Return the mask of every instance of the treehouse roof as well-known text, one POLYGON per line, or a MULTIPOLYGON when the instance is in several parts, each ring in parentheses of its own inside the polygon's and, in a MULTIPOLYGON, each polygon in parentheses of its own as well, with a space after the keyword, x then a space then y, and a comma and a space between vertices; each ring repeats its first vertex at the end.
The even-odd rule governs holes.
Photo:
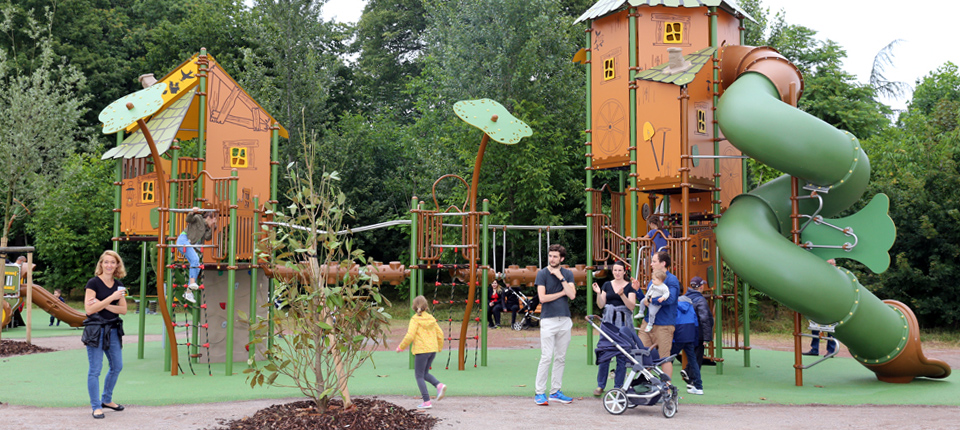
POLYGON ((689 61, 692 66, 687 70, 681 73, 668 74, 664 71, 669 67, 669 63, 665 63, 640 72, 636 76, 636 78, 646 80, 667 83, 671 83, 680 86, 685 85, 693 81, 695 76, 712 57, 715 50, 712 46, 684 56, 684 62, 689 61))
MULTIPOLYGON (((154 86, 161 85, 167 87, 163 94, 163 106, 146 121, 159 153, 165 153, 172 145, 174 139, 187 140, 197 137, 199 128, 199 102, 200 98, 197 94, 199 82, 199 66, 197 62, 199 54, 194 55, 155 83, 154 86)), ((137 122, 126 127, 125 131, 129 134, 120 145, 105 152, 100 159, 141 158, 150 156, 150 149, 137 122)), ((288 138, 288 131, 237 84, 237 88, 249 97, 269 118, 272 123, 278 123, 280 136, 288 138)), ((208 53, 207 57, 211 67, 217 61, 208 53)), ((220 67, 224 75, 236 84, 232 77, 220 67)))
POLYGON ((751 16, 739 7, 735 0, 600 0, 585 12, 574 22, 575 24, 588 19, 594 19, 606 15, 619 9, 629 3, 630 6, 635 7, 644 5, 649 6, 682 7, 692 8, 703 7, 719 7, 734 16, 740 14, 751 21, 755 21, 751 16))

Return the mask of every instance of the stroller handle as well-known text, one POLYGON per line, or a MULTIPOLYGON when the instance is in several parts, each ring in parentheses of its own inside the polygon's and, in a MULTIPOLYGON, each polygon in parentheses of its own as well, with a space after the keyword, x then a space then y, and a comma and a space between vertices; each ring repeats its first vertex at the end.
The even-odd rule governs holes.
POLYGON ((593 320, 597 319, 601 318, 600 317, 596 315, 588 315, 584 317, 586 321, 587 321, 593 324, 598 324, 593 320))

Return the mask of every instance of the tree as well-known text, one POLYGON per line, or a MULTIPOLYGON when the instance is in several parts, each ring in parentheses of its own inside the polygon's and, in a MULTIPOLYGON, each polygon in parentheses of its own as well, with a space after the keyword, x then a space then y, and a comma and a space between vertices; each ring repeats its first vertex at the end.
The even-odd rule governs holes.
MULTIPOLYGON (((75 154, 67 157, 63 164, 60 185, 49 190, 49 195, 37 202, 33 215, 27 220, 27 229, 35 239, 36 260, 47 263, 43 273, 41 282, 48 287, 62 288, 66 292, 73 286, 82 287, 93 272, 91 259, 109 247, 113 223, 113 166, 90 154, 75 154)), ((127 275, 139 274, 139 268, 135 272, 127 275)))
POLYGON ((870 86, 874 88, 878 96, 893 98, 898 98, 903 96, 911 88, 905 82, 888 80, 886 76, 886 68, 892 66, 894 56, 893 49, 904 40, 901 39, 895 39, 879 51, 876 55, 873 62, 869 79, 870 86))
MULTIPOLYGON (((63 161, 85 140, 79 122, 85 111, 83 105, 87 98, 78 93, 84 82, 84 77, 76 68, 57 58, 52 49, 52 13, 47 11, 45 24, 38 22, 28 13, 24 19, 28 35, 35 44, 37 55, 32 61, 32 72, 26 73, 17 65, 10 66, 7 49, 0 49, 0 112, 6 113, 0 117, 0 177, 0 212, 2 216, 2 241, 6 242, 13 221, 27 207, 42 199, 59 181, 63 161)), ((2 8, 3 18, 0 22, 0 32, 12 36, 17 17, 24 17, 8 4, 2 8)))
MULTIPOLYGON (((490 199, 493 223, 555 225, 581 223, 583 218, 583 180, 584 68, 570 60, 583 41, 582 27, 572 25, 573 18, 561 11, 558 2, 517 0, 450 1, 429 0, 425 2, 429 24, 425 32, 424 71, 409 87, 417 96, 417 109, 421 115, 412 129, 424 153, 439 158, 457 153, 457 164, 449 167, 462 174, 472 169, 482 133, 454 117, 451 105, 460 100, 487 98, 496 100, 533 128, 534 135, 512 146, 495 144, 488 147, 480 179, 479 197, 490 199)), ((536 235, 528 235, 522 242, 514 242, 515 257, 536 260, 536 235)), ((446 190, 445 196, 462 203, 467 193, 463 186, 446 190)), ((580 234, 564 238, 569 249, 583 249, 574 240, 582 240, 580 234)), ((567 261, 577 261, 583 256, 569 255, 567 261)))
MULTIPOLYGON (((275 334, 266 330, 271 322, 282 336, 276 338, 272 348, 260 349, 268 358, 268 364, 247 369, 251 387, 264 384, 299 388, 304 395, 312 399, 321 413, 326 412, 329 400, 339 394, 343 399, 345 409, 352 405, 347 385, 351 374, 372 355, 372 344, 385 342, 390 316, 384 312, 385 300, 365 269, 350 274, 350 268, 365 264, 362 250, 352 248, 352 242, 339 234, 345 218, 352 215, 352 211, 346 204, 346 198, 337 185, 340 179, 336 172, 315 174, 316 137, 309 144, 303 139, 303 167, 290 166, 291 183, 295 184, 288 196, 292 204, 276 214, 276 221, 300 227, 271 230, 270 241, 273 250, 279 253, 271 263, 276 271, 277 266, 289 269, 294 273, 287 277, 282 276, 279 288, 265 306, 270 308, 278 298, 286 308, 276 311, 272 319, 260 319, 252 326, 257 332, 254 344, 261 345, 275 334), (338 277, 337 267, 347 268, 347 273, 338 277), (281 374, 290 380, 278 379, 281 374)), ((263 258, 270 258, 270 254, 260 251, 263 258)))

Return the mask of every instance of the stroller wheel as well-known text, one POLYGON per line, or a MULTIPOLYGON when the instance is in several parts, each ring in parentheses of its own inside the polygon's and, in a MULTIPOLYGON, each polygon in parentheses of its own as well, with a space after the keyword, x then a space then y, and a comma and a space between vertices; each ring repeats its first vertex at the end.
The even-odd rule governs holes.
POLYGON ((602 399, 604 408, 606 409, 608 413, 618 415, 623 413, 627 408, 629 402, 626 393, 623 389, 613 389, 607 392, 606 392, 602 399))
POLYGON ((677 399, 678 398, 674 397, 664 402, 662 408, 663 415, 667 418, 672 418, 676 413, 678 409, 678 404, 677 399))
POLYGON ((524 324, 523 320, 515 322, 512 326, 513 330, 518 331, 522 331, 524 328, 524 324))

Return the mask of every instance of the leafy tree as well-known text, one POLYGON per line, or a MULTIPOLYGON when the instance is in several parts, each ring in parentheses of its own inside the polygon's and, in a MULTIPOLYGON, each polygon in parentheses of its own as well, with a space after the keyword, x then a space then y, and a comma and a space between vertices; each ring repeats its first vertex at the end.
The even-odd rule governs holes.
MULTIPOLYGON (((453 117, 452 104, 460 100, 486 98, 495 99, 533 128, 535 134, 516 145, 507 146, 492 143, 487 149, 480 180, 479 197, 490 199, 494 223, 555 225, 581 223, 583 194, 582 125, 584 121, 584 69, 570 60, 578 47, 582 45, 582 28, 571 25, 572 17, 564 14, 557 2, 515 0, 451 1, 427 0, 425 4, 429 23, 426 32, 425 62, 423 74, 410 87, 417 95, 417 109, 422 115, 413 129, 429 150, 440 156, 455 153, 458 157, 457 171, 471 171, 482 133, 453 117)), ((514 242, 517 257, 536 258, 536 236, 528 235, 522 243, 514 242)), ((461 187, 452 190, 455 201, 463 202, 466 190, 461 187)), ((571 237, 563 239, 571 250, 582 249, 571 237)), ((568 262, 582 261, 582 256, 569 255, 568 262)))
POLYGON ((38 202, 36 209, 28 221, 28 230, 35 238, 36 260, 46 264, 41 281, 48 289, 61 288, 66 291, 75 286, 81 287, 92 276, 94 260, 104 249, 109 249, 113 222, 113 169, 111 164, 100 161, 97 156, 75 154, 68 157, 63 163, 60 185, 49 190, 49 195, 38 202))
POLYGON ((419 76, 423 66, 421 54, 424 47, 423 35, 427 22, 424 18, 425 12, 423 0, 369 0, 357 25, 357 36, 353 46, 359 53, 357 64, 364 95, 371 107, 378 112, 392 108, 394 113, 401 117, 409 117, 412 112, 412 100, 405 95, 403 90, 410 80, 419 76))
POLYGON ((78 94, 78 89, 83 86, 84 77, 78 70, 56 56, 52 48, 52 12, 46 13, 46 23, 37 22, 29 13, 25 17, 8 4, 2 8, 3 18, 0 22, 0 32, 12 36, 17 17, 24 18, 28 35, 35 44, 37 55, 32 61, 32 72, 27 73, 17 64, 8 62, 8 51, 0 48, 0 112, 6 113, 0 117, 0 178, 0 212, 2 216, 2 239, 5 243, 13 221, 27 207, 41 200, 53 186, 59 183, 62 162, 78 147, 78 141, 84 141, 83 132, 78 123, 85 110, 82 106, 87 98, 78 94))
POLYGON ((269 364, 245 369, 252 387, 264 384, 299 388, 304 395, 314 400, 319 411, 326 412, 329 400, 337 395, 342 397, 345 409, 352 405, 347 385, 351 374, 372 355, 371 344, 385 342, 390 317, 382 306, 387 303, 367 273, 336 275, 337 266, 345 268, 365 263, 362 250, 352 248, 352 243, 335 232, 342 230, 344 218, 352 215, 352 210, 345 205, 346 197, 338 188, 339 176, 336 172, 315 174, 316 138, 308 145, 304 139, 303 167, 290 169, 291 182, 297 185, 290 191, 291 205, 276 214, 276 220, 301 227, 271 231, 270 243, 278 254, 272 265, 292 269, 295 274, 282 280, 276 294, 265 306, 273 306, 274 299, 280 299, 286 308, 274 313, 272 320, 261 319, 253 326, 258 332, 254 344, 261 344, 275 335, 266 330, 270 321, 282 336, 276 339, 274 345, 265 351, 269 364), (282 375, 288 379, 278 379, 282 375))

